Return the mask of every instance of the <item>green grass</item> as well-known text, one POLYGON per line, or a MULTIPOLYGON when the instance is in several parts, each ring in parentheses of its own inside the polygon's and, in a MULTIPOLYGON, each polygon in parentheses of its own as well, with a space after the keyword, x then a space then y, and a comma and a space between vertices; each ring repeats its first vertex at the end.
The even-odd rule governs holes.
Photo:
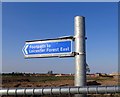
POLYGON ((100 81, 108 80, 112 80, 114 78, 106 77, 98 77, 92 78, 88 77, 87 80, 91 80, 100 81))
POLYGON ((18 80, 27 79, 31 82, 45 82, 48 81, 46 82, 50 81, 54 81, 67 80, 74 80, 74 77, 70 76, 63 76, 59 77, 51 76, 3 76, 2 79, 5 80, 15 80, 13 81, 18 80))
POLYGON ((67 80, 73 79, 74 78, 69 76, 65 77, 61 77, 49 76, 42 76, 38 77, 31 77, 28 79, 32 82, 41 82, 50 81, 54 81, 67 80))

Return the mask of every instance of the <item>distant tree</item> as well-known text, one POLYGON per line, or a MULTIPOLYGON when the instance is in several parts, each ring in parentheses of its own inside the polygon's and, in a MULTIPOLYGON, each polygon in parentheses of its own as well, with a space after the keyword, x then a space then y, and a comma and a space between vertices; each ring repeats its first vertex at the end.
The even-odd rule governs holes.
POLYGON ((90 69, 87 63, 86 64, 86 72, 90 73, 90 69))
POLYGON ((16 73, 12 72, 12 76, 13 75, 16 73))
POLYGON ((47 74, 53 74, 53 71, 51 70, 50 72, 49 70, 47 74))

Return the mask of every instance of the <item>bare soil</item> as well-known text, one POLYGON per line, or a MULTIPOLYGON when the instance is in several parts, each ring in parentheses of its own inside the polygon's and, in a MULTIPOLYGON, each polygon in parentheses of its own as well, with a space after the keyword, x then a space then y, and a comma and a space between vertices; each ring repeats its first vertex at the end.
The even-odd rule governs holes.
MULTIPOLYGON (((42 87, 53 86, 57 87, 58 86, 73 86, 74 84, 74 77, 72 76, 59 77, 51 76, 43 76, 39 77, 25 76, 3 76, 2 79, 2 87, 5 88, 21 87, 42 87)), ((95 78, 91 77, 92 78, 87 78, 87 85, 118 85, 118 80, 114 78, 104 77, 99 77, 95 78)))

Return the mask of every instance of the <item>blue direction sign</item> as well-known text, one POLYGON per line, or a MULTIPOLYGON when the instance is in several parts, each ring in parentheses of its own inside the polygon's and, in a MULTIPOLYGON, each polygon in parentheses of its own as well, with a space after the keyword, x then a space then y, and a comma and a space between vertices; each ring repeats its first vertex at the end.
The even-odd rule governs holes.
POLYGON ((65 39, 63 40, 59 40, 45 41, 40 41, 26 42, 24 48, 23 46, 23 51, 22 49, 24 56, 29 58, 30 57, 51 57, 63 55, 70 54, 72 51, 72 41, 69 39, 65 40, 65 39))

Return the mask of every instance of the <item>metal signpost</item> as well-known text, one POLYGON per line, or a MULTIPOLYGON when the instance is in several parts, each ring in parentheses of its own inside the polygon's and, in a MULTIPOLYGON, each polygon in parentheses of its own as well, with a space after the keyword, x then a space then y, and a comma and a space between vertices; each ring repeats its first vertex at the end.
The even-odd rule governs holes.
MULTIPOLYGON (((70 39, 68 39, 72 37, 59 38, 57 39, 37 40, 39 41, 26 41, 25 45, 23 49, 23 51, 25 58, 37 58, 54 57, 58 57, 65 56, 63 57, 73 56, 71 57, 75 56, 75 77, 74 82, 75 86, 85 86, 86 84, 86 62, 85 45, 85 18, 81 16, 76 16, 74 22, 75 36, 70 39), (74 39, 75 43, 75 53, 72 52, 72 39, 74 39)), ((74 96, 79 97, 83 97, 86 95, 81 94, 81 95, 79 94, 74 96)))
MULTIPOLYGON (((85 38, 86 40, 85 33, 85 18, 80 16, 76 16, 74 21, 75 23, 74 22, 75 36, 75 50, 76 54, 75 59, 75 77, 74 82, 75 86, 85 86, 86 84, 86 59, 85 44, 85 38)), ((86 96, 82 94, 80 95, 76 95, 76 97, 84 97, 86 96)))

